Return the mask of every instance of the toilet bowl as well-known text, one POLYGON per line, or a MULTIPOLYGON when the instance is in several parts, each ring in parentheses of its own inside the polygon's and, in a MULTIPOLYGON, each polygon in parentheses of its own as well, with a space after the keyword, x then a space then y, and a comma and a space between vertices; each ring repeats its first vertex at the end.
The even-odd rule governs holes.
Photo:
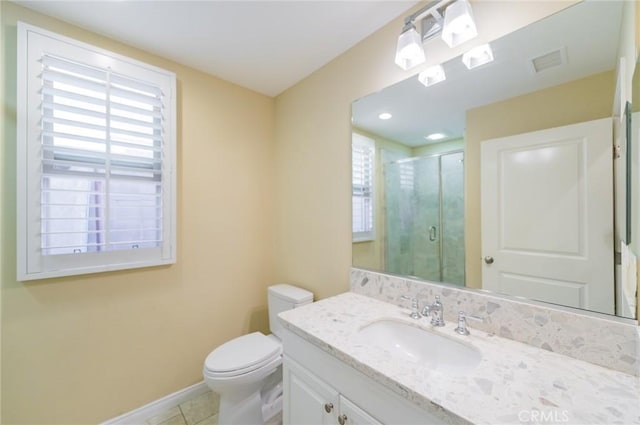
POLYGON ((208 386, 220 395, 219 424, 261 424, 271 418, 265 418, 262 409, 264 393, 263 388, 268 378, 280 370, 282 359, 282 347, 278 339, 255 332, 232 340, 220 346, 207 357, 203 370, 203 377, 208 386))
POLYGON ((256 332, 238 337, 223 344, 215 349, 207 356, 203 368, 204 381, 211 389, 220 395, 220 403, 218 421, 220 425, 263 425, 282 410, 282 345, 278 336, 281 328, 276 315, 280 312, 313 302, 313 293, 290 285, 281 284, 269 287, 268 296, 270 327, 273 333, 269 335, 256 332))

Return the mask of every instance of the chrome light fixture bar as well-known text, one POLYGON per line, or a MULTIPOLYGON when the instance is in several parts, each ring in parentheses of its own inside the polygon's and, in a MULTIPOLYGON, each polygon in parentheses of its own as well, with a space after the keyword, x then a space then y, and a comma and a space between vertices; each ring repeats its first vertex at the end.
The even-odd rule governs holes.
POLYGON ((433 38, 437 37, 442 31, 444 22, 444 18, 437 8, 430 11, 431 12, 421 19, 422 41, 424 42, 433 38))
POLYGON ((404 26, 399 37, 396 51, 395 62, 402 69, 407 70, 424 63, 426 59, 423 44, 427 40, 434 38, 441 34, 443 39, 451 48, 476 36, 477 32, 471 13, 471 8, 468 0, 437 0, 429 3, 411 15, 405 17, 404 26), (420 21, 421 34, 416 30, 415 21, 420 21))

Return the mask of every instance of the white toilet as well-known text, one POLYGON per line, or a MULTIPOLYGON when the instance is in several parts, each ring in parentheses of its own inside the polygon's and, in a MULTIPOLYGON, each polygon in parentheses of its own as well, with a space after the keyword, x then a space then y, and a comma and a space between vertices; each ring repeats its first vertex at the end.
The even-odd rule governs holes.
POLYGON ((263 425, 282 410, 282 345, 279 337, 282 328, 277 317, 278 313, 311 303, 313 299, 313 293, 285 283, 268 287, 269 322, 272 334, 267 336, 259 332, 244 335, 229 341, 213 350, 207 357, 203 369, 203 376, 207 386, 220 395, 219 425, 263 425))

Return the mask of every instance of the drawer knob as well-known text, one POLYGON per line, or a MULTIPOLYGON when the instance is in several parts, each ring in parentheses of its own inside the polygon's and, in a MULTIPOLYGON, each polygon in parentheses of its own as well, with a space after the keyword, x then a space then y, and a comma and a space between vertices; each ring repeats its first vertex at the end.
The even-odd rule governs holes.
POLYGON ((327 413, 331 413, 334 407, 332 403, 326 403, 325 405, 324 403, 324 408, 327 413))
POLYGON ((347 416, 343 414, 344 415, 342 415, 338 417, 338 421, 339 425, 345 425, 347 421, 347 416))

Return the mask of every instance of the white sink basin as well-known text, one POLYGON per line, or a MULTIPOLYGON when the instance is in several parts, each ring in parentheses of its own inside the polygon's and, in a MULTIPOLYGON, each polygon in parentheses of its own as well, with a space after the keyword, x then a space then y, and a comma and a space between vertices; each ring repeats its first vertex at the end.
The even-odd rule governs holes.
POLYGON ((444 373, 458 375, 467 373, 476 367, 481 362, 481 354, 475 347, 407 323, 388 319, 384 319, 367 324, 359 330, 358 334, 364 342, 389 352, 401 360, 415 362, 431 368, 439 370, 444 373))

